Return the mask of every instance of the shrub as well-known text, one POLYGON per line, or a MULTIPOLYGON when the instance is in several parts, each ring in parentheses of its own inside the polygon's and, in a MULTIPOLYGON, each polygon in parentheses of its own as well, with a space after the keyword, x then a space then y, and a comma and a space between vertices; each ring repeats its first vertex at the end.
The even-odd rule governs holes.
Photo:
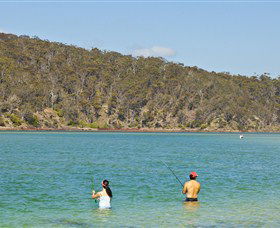
POLYGON ((35 127, 39 127, 40 124, 39 123, 38 117, 37 116, 32 114, 33 113, 28 113, 24 115, 24 119, 28 122, 27 123, 35 127))
POLYGON ((10 114, 9 116, 14 125, 19 126, 22 124, 22 121, 20 117, 14 114, 10 114))
POLYGON ((178 127, 183 130, 186 128, 181 124, 179 124, 178 127))
POLYGON ((186 129, 187 128, 191 127, 191 123, 189 121, 186 125, 186 129))
POLYGON ((106 123, 101 123, 103 124, 99 124, 98 127, 99 128, 109 128, 109 125, 106 123))
POLYGON ((191 122, 190 125, 191 128, 195 128, 200 127, 202 123, 201 122, 200 120, 195 120, 191 122))
POLYGON ((70 120, 67 125, 70 126, 77 126, 78 124, 78 122, 71 120, 70 120))
POLYGON ((201 124, 200 127, 200 129, 204 129, 208 127, 208 125, 206 124, 201 124))
POLYGON ((3 117, 0 117, 0 126, 5 126, 5 122, 3 117))
POLYGON ((98 126, 97 122, 91 122, 93 123, 89 123, 87 126, 90 128, 98 128, 98 126))
POLYGON ((85 121, 81 120, 80 122, 79 120, 79 127, 83 128, 87 126, 88 125, 85 121))
POLYGON ((57 114, 59 117, 63 117, 64 115, 64 111, 61 109, 57 109, 55 110, 57 114))

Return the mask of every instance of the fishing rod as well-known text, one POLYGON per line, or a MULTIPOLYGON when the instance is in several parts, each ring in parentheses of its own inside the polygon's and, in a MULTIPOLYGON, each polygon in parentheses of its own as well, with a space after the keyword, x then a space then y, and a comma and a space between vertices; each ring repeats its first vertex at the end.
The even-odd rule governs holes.
MULTIPOLYGON (((92 185, 91 188, 92 186, 92 191, 94 191, 94 176, 92 179, 92 185)), ((95 203, 97 203, 97 200, 95 198, 95 203)))
POLYGON ((161 161, 172 173, 174 176, 178 181, 181 185, 183 188, 184 186, 182 183, 173 171, 165 162, 161 161))

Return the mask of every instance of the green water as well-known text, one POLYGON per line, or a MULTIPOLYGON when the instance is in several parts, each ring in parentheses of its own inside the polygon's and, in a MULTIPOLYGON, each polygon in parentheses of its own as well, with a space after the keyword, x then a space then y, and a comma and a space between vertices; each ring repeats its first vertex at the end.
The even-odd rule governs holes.
POLYGON ((251 227, 276 227, 280 225, 280 183, 279 179, 280 167, 280 134, 245 134, 244 140, 240 140, 238 134, 196 133, 78 133, 56 132, 0 132, 0 168, 1 174, 0 185, 0 227, 98 227, 148 227, 193 226, 203 227, 207 226, 236 227, 242 226, 251 227), (180 185, 161 161, 166 162, 175 172, 182 181, 186 180, 189 171, 197 171, 202 186, 199 205, 186 205, 182 203, 183 197, 180 185), (90 196, 93 176, 96 190, 100 189, 100 182, 105 178, 110 180, 113 193, 112 210, 100 210, 90 196))

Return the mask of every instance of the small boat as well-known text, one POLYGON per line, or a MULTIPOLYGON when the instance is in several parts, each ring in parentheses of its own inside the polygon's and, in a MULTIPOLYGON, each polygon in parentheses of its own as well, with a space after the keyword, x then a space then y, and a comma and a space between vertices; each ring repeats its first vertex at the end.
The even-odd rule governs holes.
POLYGON ((240 136, 240 139, 243 139, 244 137, 242 133, 240 136))

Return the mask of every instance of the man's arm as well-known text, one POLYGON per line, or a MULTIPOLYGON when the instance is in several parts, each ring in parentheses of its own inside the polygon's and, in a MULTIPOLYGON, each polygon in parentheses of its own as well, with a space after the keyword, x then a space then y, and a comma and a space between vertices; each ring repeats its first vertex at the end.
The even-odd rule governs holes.
POLYGON ((187 181, 184 185, 182 192, 182 194, 186 194, 188 190, 187 189, 187 181))

